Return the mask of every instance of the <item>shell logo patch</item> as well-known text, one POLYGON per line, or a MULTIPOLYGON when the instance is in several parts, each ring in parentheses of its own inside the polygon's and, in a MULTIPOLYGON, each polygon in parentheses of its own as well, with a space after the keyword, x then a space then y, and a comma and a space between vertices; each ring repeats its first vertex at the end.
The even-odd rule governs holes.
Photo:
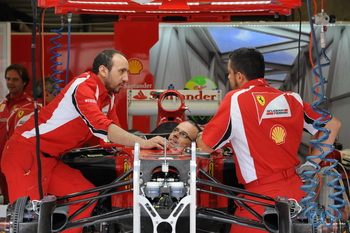
POLYGON ((20 119, 23 115, 24 113, 24 111, 20 110, 21 111, 18 111, 17 115, 20 119))
POLYGON ((4 110, 5 106, 5 104, 1 104, 3 105, 0 105, 0 112, 2 112, 4 110))
POLYGON ((273 126, 270 132, 270 136, 274 142, 278 145, 285 143, 285 140, 287 133, 285 129, 282 125, 276 125, 274 126, 273 126))
POLYGON ((264 106, 266 102, 264 97, 260 95, 257 95, 256 98, 259 104, 263 106, 264 106))
POLYGON ((137 59, 131 59, 128 61, 129 65, 129 73, 132 75, 139 75, 143 69, 143 65, 141 61, 137 59))

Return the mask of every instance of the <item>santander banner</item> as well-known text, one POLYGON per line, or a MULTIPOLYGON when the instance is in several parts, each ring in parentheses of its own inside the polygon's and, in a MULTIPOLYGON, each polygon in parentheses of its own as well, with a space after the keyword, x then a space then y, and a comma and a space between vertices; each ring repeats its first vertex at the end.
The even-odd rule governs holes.
MULTIPOLYGON (((217 101, 221 100, 221 91, 217 90, 177 90, 178 92, 182 94, 185 100, 191 101, 195 100, 200 101, 217 101)), ((133 89, 128 91, 130 100, 157 100, 158 93, 161 93, 166 90, 157 90, 133 89)), ((174 97, 169 95, 168 99, 172 99, 174 97)))
MULTIPOLYGON (((221 90, 176 90, 181 94, 182 94, 185 100, 185 104, 188 109, 185 113, 185 115, 191 115, 195 116, 199 115, 204 116, 211 116, 215 114, 218 107, 221 101, 221 90)), ((128 101, 128 115, 157 115, 158 111, 158 98, 162 92, 167 90, 143 89, 130 89, 126 92, 128 92, 127 103, 128 101)), ((169 96, 162 99, 162 100, 166 106, 178 106, 180 99, 174 96, 169 96)))

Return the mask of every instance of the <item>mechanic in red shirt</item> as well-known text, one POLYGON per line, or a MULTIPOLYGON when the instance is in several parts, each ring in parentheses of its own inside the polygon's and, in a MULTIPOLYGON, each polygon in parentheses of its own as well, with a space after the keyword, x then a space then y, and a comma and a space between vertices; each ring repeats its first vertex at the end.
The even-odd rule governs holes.
MULTIPOLYGON (((92 67, 92 72, 86 72, 75 78, 59 93, 51 103, 41 109, 38 115, 38 122, 40 134, 40 147, 42 170, 42 187, 44 195, 48 194, 60 196, 94 188, 93 184, 83 177, 81 172, 68 166, 59 159, 61 155, 77 147, 94 135, 104 140, 132 147, 136 142, 140 143, 140 147, 147 149, 154 148, 163 149, 166 139, 159 136, 146 140, 129 133, 120 127, 116 113, 117 107, 114 100, 115 96, 121 89, 127 87, 129 63, 123 54, 115 50, 103 50, 94 60, 92 67)), ((2 162, 2 168, 8 182, 10 202, 12 203, 20 197, 29 196, 31 200, 40 200, 38 185, 38 170, 35 152, 36 148, 36 136, 34 126, 34 118, 32 117, 25 123, 16 129, 14 133, 5 146, 2 162)), ((89 217, 94 206, 91 206, 74 219, 89 217)), ((85 203, 70 205, 69 214, 73 213, 85 203)), ((85 198, 96 194, 90 194, 71 199, 73 200, 85 198)), ((64 232, 81 232, 78 227, 64 232)))
MULTIPOLYGON (((275 198, 281 196, 301 200, 305 194, 300 188, 303 184, 295 169, 300 162, 296 155, 302 138, 302 131, 305 130, 312 134, 317 133, 312 124, 320 115, 314 112, 309 104, 305 103, 297 93, 289 92, 283 92, 270 86, 264 78, 265 66, 263 55, 257 50, 253 48, 241 48, 234 51, 229 55, 228 70, 228 79, 233 90, 226 95, 213 119, 207 124, 198 140, 198 147, 207 152, 211 152, 221 147, 230 141, 235 152, 235 161, 238 181, 244 185, 246 190, 275 198)), ((330 130, 330 135, 323 143, 332 145, 335 139, 341 124, 334 116, 324 127, 330 130)), ((256 233, 265 231, 233 224, 231 228, 231 233, 249 232, 256 233)), ((235 212, 235 216, 256 219, 252 214, 239 206, 235 212)), ((264 207, 256 204, 246 203, 259 213, 263 215, 264 207)), ((313 150, 312 155, 320 154, 319 150, 313 150)), ((303 169, 309 164, 304 164, 303 169)), ((322 148, 327 152, 328 148, 322 148)))
MULTIPOLYGON (((0 103, 0 159, 1 159, 4 146, 8 138, 7 129, 6 125, 9 118, 12 112, 21 107, 27 105, 33 105, 33 98, 26 93, 25 89, 28 84, 30 80, 27 69, 23 66, 19 64, 12 64, 6 68, 5 73, 6 84, 10 94, 7 94, 6 99, 0 103)), ((1 192, 7 199, 7 187, 5 177, 0 170, 0 184, 1 192)))
MULTIPOLYGON (((33 101, 29 103, 21 106, 13 110, 9 117, 8 116, 7 125, 7 137, 10 138, 17 127, 24 124, 34 113, 34 108, 33 101)), ((44 106, 48 104, 54 99, 55 95, 54 93, 58 93, 60 89, 58 85, 52 77, 48 76, 44 78, 44 81, 45 89, 42 88, 43 84, 43 82, 40 78, 37 82, 37 96, 41 101, 42 99, 42 104, 38 104, 39 111, 42 105, 44 106)))

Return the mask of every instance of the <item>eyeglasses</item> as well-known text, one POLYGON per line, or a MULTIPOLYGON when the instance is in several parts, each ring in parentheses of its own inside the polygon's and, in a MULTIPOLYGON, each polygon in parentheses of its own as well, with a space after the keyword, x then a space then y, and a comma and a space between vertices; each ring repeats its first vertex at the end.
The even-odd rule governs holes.
POLYGON ((193 141, 186 132, 182 131, 179 131, 179 127, 178 129, 177 127, 173 129, 172 133, 179 133, 180 136, 186 139, 190 139, 188 140, 193 141))

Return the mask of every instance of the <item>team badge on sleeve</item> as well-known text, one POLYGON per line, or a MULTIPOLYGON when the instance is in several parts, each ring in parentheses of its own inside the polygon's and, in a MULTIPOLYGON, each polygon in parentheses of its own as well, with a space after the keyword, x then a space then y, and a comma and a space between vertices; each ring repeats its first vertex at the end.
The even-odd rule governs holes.
POLYGON ((24 112, 25 111, 20 110, 20 112, 19 110, 17 116, 20 118, 23 116, 24 112))

